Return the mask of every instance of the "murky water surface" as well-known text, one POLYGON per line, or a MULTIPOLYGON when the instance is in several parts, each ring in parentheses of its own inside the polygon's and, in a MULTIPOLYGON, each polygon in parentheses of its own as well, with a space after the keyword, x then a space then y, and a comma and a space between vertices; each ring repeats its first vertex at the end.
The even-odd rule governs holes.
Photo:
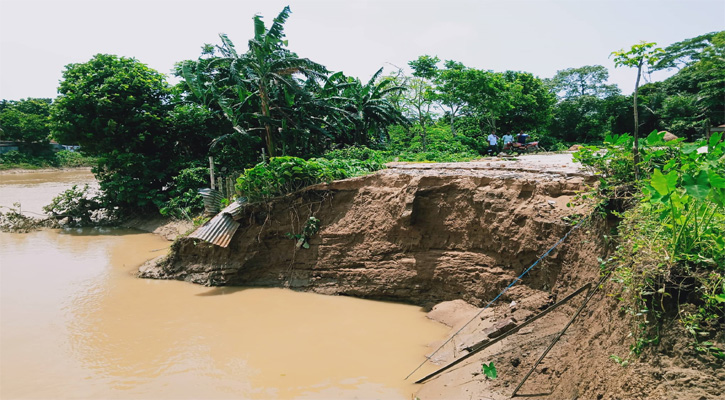
POLYGON ((31 216, 38 216, 43 214, 42 207, 49 204, 55 196, 75 185, 81 188, 87 183, 91 189, 97 189, 98 185, 89 169, 57 171, 52 170, 30 171, 23 172, 5 171, 0 172, 0 212, 5 212, 17 202, 21 203, 21 211, 25 214, 31 216))
MULTIPOLYGON (((428 320, 418 307, 294 292, 280 289, 208 288, 183 282, 143 280, 132 275, 144 260, 165 254, 169 243, 155 235, 120 229, 79 229, 75 230, 47 230, 24 234, 0 233, 0 399, 35 398, 211 399, 216 398, 253 399, 409 399, 417 387, 402 379, 424 359, 428 343, 442 338, 448 328, 428 320)), ((42 180, 31 184, 14 175, 14 181, 0 180, 3 200, 22 200, 26 189, 36 194, 59 190, 58 180, 46 186, 42 180)), ((415 376, 432 371, 430 365, 415 376)))

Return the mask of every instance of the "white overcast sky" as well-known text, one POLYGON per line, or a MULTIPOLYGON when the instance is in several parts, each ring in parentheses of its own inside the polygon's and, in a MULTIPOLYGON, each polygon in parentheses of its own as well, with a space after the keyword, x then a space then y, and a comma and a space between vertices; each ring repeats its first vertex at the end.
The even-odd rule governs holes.
MULTIPOLYGON (((657 42, 662 47, 703 33, 725 29, 725 0, 528 0, 354 0, 235 0, 0 0, 0 99, 17 99, 31 97, 54 97, 65 64, 86 62, 96 53, 106 53, 132 57, 167 75, 177 61, 197 58, 204 43, 219 44, 218 33, 227 33, 239 49, 244 49, 253 32, 252 16, 261 14, 268 26, 285 5, 290 4, 292 13, 285 27, 290 50, 337 71, 366 80, 379 68, 391 64, 402 67, 422 54, 436 55, 443 60, 452 59, 474 68, 498 71, 515 70, 530 72, 542 78, 552 77, 560 69, 600 64, 610 69, 610 83, 616 83, 627 94, 634 90, 634 70, 615 69, 608 54, 644 40, 657 42)), ((663 79, 666 75, 653 75, 654 80, 663 79)))

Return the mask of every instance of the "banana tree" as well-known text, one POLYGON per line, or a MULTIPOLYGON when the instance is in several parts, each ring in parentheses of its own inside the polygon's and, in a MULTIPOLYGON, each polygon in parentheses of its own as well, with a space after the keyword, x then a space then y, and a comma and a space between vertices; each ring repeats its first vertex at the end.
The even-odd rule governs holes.
MULTIPOLYGON (((276 110, 288 103, 288 99, 305 90, 298 76, 308 79, 325 79, 327 72, 325 67, 306 58, 301 58, 286 48, 289 42, 285 38, 283 26, 290 13, 288 5, 279 13, 268 30, 259 14, 254 17, 254 37, 249 40, 247 53, 239 53, 234 44, 226 34, 219 34, 222 44, 215 49, 219 55, 206 64, 205 74, 211 79, 207 86, 198 85, 199 79, 191 75, 184 74, 191 90, 200 92, 198 97, 206 98, 210 95, 223 111, 224 115, 233 123, 236 131, 248 133, 261 130, 269 157, 277 156, 279 148, 277 141, 283 118, 276 110), (259 121, 255 125, 249 121, 259 121)), ((187 67, 187 71, 193 70, 187 67)))

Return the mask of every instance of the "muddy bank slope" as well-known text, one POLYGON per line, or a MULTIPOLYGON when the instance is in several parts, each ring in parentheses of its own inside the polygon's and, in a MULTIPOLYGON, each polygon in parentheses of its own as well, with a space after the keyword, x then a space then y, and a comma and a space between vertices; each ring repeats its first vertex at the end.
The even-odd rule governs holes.
MULTIPOLYGON (((264 205, 250 205, 237 218, 241 225, 227 249, 191 238, 179 240, 165 260, 142 268, 141 277, 177 279, 208 285, 282 286, 321 293, 394 300, 430 306, 445 300, 462 299, 477 306, 499 292, 571 228, 570 218, 576 214, 586 214, 588 210, 566 207, 576 192, 594 181, 592 177, 574 170, 541 171, 514 167, 516 163, 500 161, 506 168, 484 163, 437 164, 437 169, 425 164, 395 166, 373 175, 315 186, 264 205), (320 221, 320 231, 309 238, 309 249, 298 248, 288 234, 300 234, 309 216, 320 221)), ((526 280, 531 289, 548 290, 556 284, 563 262, 578 257, 576 246, 566 245, 554 252, 526 280)))

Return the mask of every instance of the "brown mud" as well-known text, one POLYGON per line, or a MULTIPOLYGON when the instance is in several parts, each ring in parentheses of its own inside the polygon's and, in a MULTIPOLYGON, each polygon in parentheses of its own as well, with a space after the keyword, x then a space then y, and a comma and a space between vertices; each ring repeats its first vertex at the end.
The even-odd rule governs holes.
MULTIPOLYGON (((178 239, 168 257, 145 264, 140 270, 140 277, 183 280, 206 285, 275 286, 327 294, 399 301, 432 308, 430 318, 449 324, 458 335, 430 357, 432 362, 443 365, 467 353, 465 348, 515 324, 520 324, 588 282, 594 284, 600 279, 600 259, 605 259, 612 246, 607 239, 614 225, 598 217, 585 223, 490 308, 477 315, 483 307, 572 228, 572 221, 592 212, 587 206, 567 207, 576 194, 596 179, 559 156, 549 159, 540 157, 516 161, 496 160, 467 163, 433 164, 397 164, 374 175, 314 186, 263 205, 248 205, 238 219, 241 225, 227 249, 191 238, 178 239), (312 215, 320 221, 320 231, 309 239, 310 249, 297 249, 287 234, 301 233, 304 222, 312 215)), ((518 394, 544 399, 723 399, 725 371, 690 351, 686 335, 671 335, 655 352, 633 360, 625 368, 611 360, 613 355, 626 359, 632 342, 630 320, 616 299, 617 284, 609 279, 596 293, 582 313, 524 385, 518 394)), ((421 399, 507 399, 539 356, 575 312, 585 295, 580 296, 510 337, 422 385, 417 397, 421 399), (481 374, 481 362, 495 362, 499 377, 492 381, 481 374)), ((431 352, 443 344, 433 343, 431 352)))

